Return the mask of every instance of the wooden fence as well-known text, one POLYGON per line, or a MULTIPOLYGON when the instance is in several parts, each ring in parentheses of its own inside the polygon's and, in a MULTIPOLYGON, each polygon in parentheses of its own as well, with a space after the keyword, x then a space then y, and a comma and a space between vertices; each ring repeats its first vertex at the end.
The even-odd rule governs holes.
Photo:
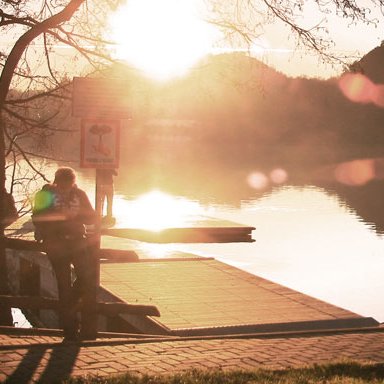
MULTIPOLYGON (((106 249, 100 249, 98 241, 95 245, 90 245, 92 265, 89 266, 92 274, 92 282, 85 296, 80 303, 79 310, 82 315, 82 337, 89 340, 97 339, 97 315, 102 314, 108 316, 116 316, 120 314, 132 314, 144 316, 160 316, 160 312, 156 306, 131 304, 119 302, 98 302, 97 295, 100 285, 100 259, 119 261, 137 261, 138 257, 134 252, 129 251, 106 249)), ((23 309, 47 309, 58 310, 60 303, 58 299, 36 296, 0 295, 0 305, 3 307, 13 307, 23 309)), ((17 250, 37 252, 45 252, 43 244, 34 241, 8 237, 4 239, 6 248, 17 250)))

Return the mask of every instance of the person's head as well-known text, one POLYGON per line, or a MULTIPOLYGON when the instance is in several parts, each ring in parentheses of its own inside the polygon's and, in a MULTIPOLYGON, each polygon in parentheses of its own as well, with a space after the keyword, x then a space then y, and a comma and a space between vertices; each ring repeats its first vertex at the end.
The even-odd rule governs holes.
POLYGON ((76 180, 76 176, 75 172, 72 168, 68 167, 59 167, 55 173, 55 177, 54 182, 59 188, 65 189, 69 189, 75 185, 76 180))

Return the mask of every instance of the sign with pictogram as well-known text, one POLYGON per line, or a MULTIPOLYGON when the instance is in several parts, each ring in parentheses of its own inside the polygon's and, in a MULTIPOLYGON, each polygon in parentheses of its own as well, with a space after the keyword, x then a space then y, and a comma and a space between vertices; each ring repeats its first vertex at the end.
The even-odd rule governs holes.
POLYGON ((96 119, 82 119, 81 124, 81 143, 80 166, 86 168, 118 168, 119 162, 120 134, 120 120, 96 119))

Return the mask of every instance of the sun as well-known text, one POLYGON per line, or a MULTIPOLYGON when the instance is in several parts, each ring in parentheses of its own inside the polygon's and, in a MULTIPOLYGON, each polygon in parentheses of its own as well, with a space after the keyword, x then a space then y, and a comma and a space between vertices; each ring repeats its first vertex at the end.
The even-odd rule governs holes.
POLYGON ((113 15, 109 22, 112 41, 116 43, 114 50, 115 58, 126 61, 152 77, 163 79, 182 75, 195 63, 211 51, 214 43, 218 38, 218 33, 213 26, 205 22, 199 17, 201 8, 200 0, 130 0, 113 15))

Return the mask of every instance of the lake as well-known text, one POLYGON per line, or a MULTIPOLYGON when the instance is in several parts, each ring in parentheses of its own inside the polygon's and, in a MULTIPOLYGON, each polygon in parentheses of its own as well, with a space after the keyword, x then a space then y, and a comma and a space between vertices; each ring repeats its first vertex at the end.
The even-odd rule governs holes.
MULTIPOLYGON (((357 209, 346 202, 347 195, 338 195, 334 191, 313 185, 296 186, 283 183, 261 193, 257 191, 248 198, 230 199, 229 203, 222 198, 207 196, 203 199, 195 196, 179 195, 164 190, 155 183, 139 193, 131 194, 121 174, 116 178, 114 212, 118 226, 158 230, 165 227, 184 226, 192 217, 205 216, 228 220, 257 228, 253 233, 254 243, 196 244, 156 244, 133 241, 135 247, 140 248, 153 257, 168 257, 171 252, 177 250, 207 257, 212 257, 246 271, 362 315, 384 322, 384 278, 384 240, 376 225, 357 213, 357 209)), ((94 179, 92 170, 79 176, 79 185, 88 191, 90 198, 94 200, 94 179)), ((374 186, 376 200, 381 190, 374 186)), ((364 201, 372 201, 371 196, 367 194, 364 201)), ((361 189, 352 192, 361 195, 361 189)))
MULTIPOLYGON (((238 268, 354 312, 384 322, 384 237, 384 206, 381 200, 384 195, 384 179, 379 179, 353 186, 335 185, 325 187, 318 183, 289 184, 280 169, 275 172, 275 184, 270 188, 265 188, 266 177, 261 174, 234 171, 223 176, 217 171, 203 170, 198 179, 191 177, 191 172, 180 182, 181 173, 176 176, 160 172, 155 178, 153 172, 125 170, 120 169, 115 181, 114 215, 117 221, 116 226, 157 230, 168 227, 184 227, 193 219, 201 216, 229 220, 243 225, 256 227, 252 243, 168 244, 158 244, 118 239, 120 247, 140 251, 152 258, 170 257, 175 250, 205 257, 213 257, 238 268), (204 171, 213 174, 210 179, 204 171)), ((78 170, 78 186, 86 190, 92 202, 94 201, 94 170, 78 170)), ((48 167, 47 172, 51 177, 56 167, 48 167)), ((19 326, 25 322, 18 318, 19 326)))

